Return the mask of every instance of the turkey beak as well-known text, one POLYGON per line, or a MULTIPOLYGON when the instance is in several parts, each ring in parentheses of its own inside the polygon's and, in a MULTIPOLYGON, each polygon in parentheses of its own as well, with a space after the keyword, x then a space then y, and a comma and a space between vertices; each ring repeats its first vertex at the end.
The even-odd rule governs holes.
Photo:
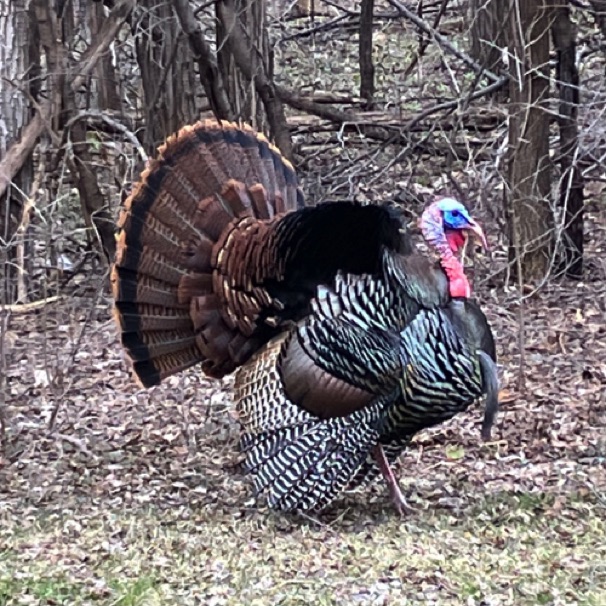
POLYGON ((485 250, 488 250, 489 248, 485 235, 482 229, 479 224, 472 219, 468 228, 467 227, 467 231, 475 236, 485 250))

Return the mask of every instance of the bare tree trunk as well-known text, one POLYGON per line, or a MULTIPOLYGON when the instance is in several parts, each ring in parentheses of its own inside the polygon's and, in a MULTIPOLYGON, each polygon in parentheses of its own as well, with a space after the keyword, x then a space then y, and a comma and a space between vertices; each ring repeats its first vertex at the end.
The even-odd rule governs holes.
MULTIPOLYGON (((123 109, 122 102, 122 97, 111 53, 106 52, 100 60, 95 69, 94 78, 91 83, 91 88, 96 100, 95 104, 100 111, 108 110, 122 114, 123 109)), ((94 33, 100 31, 105 19, 105 13, 103 5, 98 2, 94 2, 89 9, 88 15, 89 30, 94 33)))
MULTIPOLYGON (((503 49, 507 46, 506 41, 507 17, 507 3, 502 0, 470 0, 470 55, 484 68, 498 74, 504 67, 502 56, 503 49)), ((507 89, 503 88, 492 94, 497 100, 506 101, 507 95, 507 89)))
POLYGON ((510 260, 518 260, 522 275, 518 277, 526 282, 542 278, 549 272, 553 249, 554 229, 553 213, 550 205, 549 122, 548 104, 549 92, 549 30, 550 26, 548 0, 509 0, 510 104, 509 139, 509 208, 510 260))
MULTIPOLYGON (((223 81, 222 75, 218 65, 215 53, 207 41, 201 28, 197 21, 192 7, 187 0, 173 0, 173 5, 183 31, 189 41, 189 44, 198 66, 200 82, 204 90, 211 110, 217 119, 234 121, 235 117, 223 81)), ((217 29, 221 25, 217 23, 217 29)))
MULTIPOLYGON (((263 26, 254 31, 248 31, 241 20, 242 8, 239 0, 219 0, 216 6, 223 30, 226 36, 225 43, 238 69, 246 80, 250 80, 262 103, 264 113, 257 104, 251 108, 251 115, 257 115, 257 121, 253 124, 260 130, 268 130, 281 151, 287 158, 292 159, 292 143, 285 116, 283 104, 272 78, 272 63, 268 48, 266 27, 264 16, 262 22, 263 26), (268 128, 263 128, 266 120, 268 128)), ((255 3, 247 0, 247 5, 255 3)))
POLYGON ((374 0, 362 0, 361 4, 359 38, 359 58, 360 80, 360 96, 366 100, 366 104, 369 109, 373 105, 375 88, 373 54, 373 28, 374 6, 374 0))
POLYGON ((196 75, 195 64, 187 38, 182 34, 181 27, 170 3, 163 0, 141 0, 136 15, 135 38, 137 61, 140 69, 144 96, 143 108, 145 132, 143 138, 144 146, 149 154, 153 154, 157 146, 182 126, 198 119, 200 99, 203 93, 196 75))
MULTIPOLYGON (((39 84, 35 79, 39 72, 35 20, 31 19, 28 0, 14 0, 10 2, 0 2, 0 159, 5 157, 8 149, 24 134, 24 129, 34 114, 29 95, 35 98, 39 84)), ((27 285, 28 265, 23 266, 31 256, 23 250, 23 259, 17 263, 17 235, 23 247, 28 247, 27 228, 17 231, 24 218, 25 200, 30 195, 33 178, 33 160, 30 152, 18 166, 14 177, 7 176, 11 182, 4 195, 0 195, 0 272, 3 276, 0 302, 10 303, 27 296, 27 285)))
POLYGON ((556 78, 559 91, 559 158, 561 173, 559 202, 564 224, 564 240, 562 264, 568 276, 581 279, 583 270, 583 218, 584 188, 583 177, 577 161, 578 139, 579 76, 576 61, 576 30, 570 18, 570 10, 567 0, 557 0, 551 29, 555 48, 557 53, 557 67, 556 78))
POLYGON ((230 26, 226 21, 226 13, 217 2, 216 8, 217 12, 217 24, 216 33, 219 67, 222 73, 232 107, 234 107, 237 119, 250 123, 261 132, 269 130, 269 126, 263 108, 263 103, 254 85, 254 74, 259 73, 271 74, 273 70, 265 20, 265 1, 235 0, 231 4, 231 9, 235 15, 250 44, 251 52, 249 58, 251 66, 252 77, 250 77, 239 68, 232 49, 230 26))
POLYGON ((596 22, 601 32, 605 42, 606 42, 606 0, 589 0, 595 14, 596 22))

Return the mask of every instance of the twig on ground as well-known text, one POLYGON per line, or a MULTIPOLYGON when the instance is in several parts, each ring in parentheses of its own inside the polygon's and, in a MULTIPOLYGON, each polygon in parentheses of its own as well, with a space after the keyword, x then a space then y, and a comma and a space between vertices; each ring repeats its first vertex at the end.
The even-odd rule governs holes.
POLYGON ((50 304, 54 303, 62 299, 63 297, 56 295, 32 302, 9 304, 2 306, 2 310, 7 310, 11 313, 15 314, 26 313, 39 310, 50 304))

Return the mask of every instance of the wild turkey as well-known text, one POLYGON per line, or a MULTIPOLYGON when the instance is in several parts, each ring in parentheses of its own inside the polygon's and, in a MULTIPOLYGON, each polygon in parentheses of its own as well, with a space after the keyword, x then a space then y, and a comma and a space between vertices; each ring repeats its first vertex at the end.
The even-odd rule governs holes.
POLYGON ((390 466, 417 431, 452 418, 484 394, 488 395, 482 435, 488 436, 497 407, 497 387, 494 340, 486 318, 476 303, 469 298, 471 287, 455 254, 471 232, 484 241, 483 232, 461 203, 449 198, 434 201, 421 216, 421 232, 440 257, 439 265, 414 252, 397 212, 384 207, 341 202, 306 207, 293 167, 265 138, 246 126, 205 121, 186 127, 168 140, 143 174, 120 217, 116 261, 111 275, 117 323, 137 378, 146 388, 196 363, 210 377, 221 377, 235 370, 235 404, 242 428, 241 445, 245 469, 253 475, 257 493, 266 493, 270 507, 285 510, 318 510, 329 504, 341 491, 358 486, 383 473, 398 511, 406 506, 390 466))

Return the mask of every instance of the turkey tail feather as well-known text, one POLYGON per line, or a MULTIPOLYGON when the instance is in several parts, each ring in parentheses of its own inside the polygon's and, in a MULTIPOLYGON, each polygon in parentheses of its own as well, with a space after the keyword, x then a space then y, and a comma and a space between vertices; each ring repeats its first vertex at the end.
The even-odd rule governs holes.
POLYGON ((151 161, 125 205, 118 222, 117 253, 111 275, 112 289, 116 303, 114 315, 122 334, 122 341, 138 379, 145 386, 155 385, 167 376, 200 362, 210 375, 219 376, 229 372, 259 346, 258 342, 249 343, 222 310, 226 302, 216 295, 216 287, 222 285, 213 274, 221 247, 216 244, 229 239, 230 224, 243 218, 271 219, 277 214, 302 208, 304 204, 293 167, 267 139, 246 126, 207 120, 183 128, 159 148, 158 158, 151 161))

